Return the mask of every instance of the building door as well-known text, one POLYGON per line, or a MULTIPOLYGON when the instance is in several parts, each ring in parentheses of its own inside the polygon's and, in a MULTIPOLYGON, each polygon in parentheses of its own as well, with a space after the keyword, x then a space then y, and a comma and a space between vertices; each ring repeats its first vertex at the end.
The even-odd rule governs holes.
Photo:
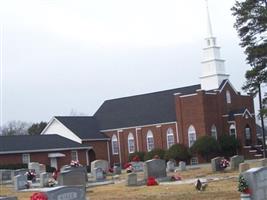
POLYGON ((54 158, 50 158, 50 163, 51 167, 53 167, 57 169, 58 168, 57 163, 57 158, 53 157, 54 158))

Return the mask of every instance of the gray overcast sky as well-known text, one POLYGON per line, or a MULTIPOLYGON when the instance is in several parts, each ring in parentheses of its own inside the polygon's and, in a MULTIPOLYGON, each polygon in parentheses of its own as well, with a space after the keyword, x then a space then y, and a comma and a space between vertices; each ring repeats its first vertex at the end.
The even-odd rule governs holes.
MULTIPOLYGON (((157 91, 200 83, 202 49, 206 32, 206 13, 204 0, 79 0, 72 1, 64 0, 0 0, 0 23, 4 25, 3 42, 3 122, 18 120, 30 122, 49 121, 53 115, 69 115, 71 110, 89 115, 93 115, 100 105, 107 99, 157 91)), ((226 71, 231 75, 230 80, 239 91, 244 81, 244 74, 248 67, 245 63, 245 57, 242 49, 238 46, 239 40, 233 27, 234 19, 229 9, 234 5, 234 0, 209 0, 209 4, 213 31, 221 48, 222 58, 226 60, 226 71)))

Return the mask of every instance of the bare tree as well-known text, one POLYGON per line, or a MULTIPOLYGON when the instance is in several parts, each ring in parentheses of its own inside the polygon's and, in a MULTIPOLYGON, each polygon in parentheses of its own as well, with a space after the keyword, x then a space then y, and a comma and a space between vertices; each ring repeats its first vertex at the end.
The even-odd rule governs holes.
POLYGON ((3 136, 14 135, 27 135, 28 133, 29 124, 25 122, 19 121, 11 121, 9 122, 8 122, 4 125, 3 126, 1 129, 1 133, 3 136))

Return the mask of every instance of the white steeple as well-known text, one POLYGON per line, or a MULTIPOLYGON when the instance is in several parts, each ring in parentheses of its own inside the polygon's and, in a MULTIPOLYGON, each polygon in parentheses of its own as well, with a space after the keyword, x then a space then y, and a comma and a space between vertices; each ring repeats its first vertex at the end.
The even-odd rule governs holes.
POLYGON ((205 42, 205 46, 203 49, 202 71, 202 76, 200 77, 201 83, 201 88, 204 90, 218 89, 223 80, 228 79, 229 75, 225 72, 224 62, 225 61, 220 58, 220 47, 216 45, 216 38, 213 36, 211 23, 208 6, 208 0, 206 0, 207 16, 207 38, 205 38, 206 44, 205 42))

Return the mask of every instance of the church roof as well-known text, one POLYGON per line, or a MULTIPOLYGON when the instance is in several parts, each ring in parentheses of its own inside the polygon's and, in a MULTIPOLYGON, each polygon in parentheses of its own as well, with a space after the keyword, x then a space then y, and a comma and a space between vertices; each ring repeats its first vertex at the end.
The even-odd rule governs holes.
POLYGON ((109 100, 105 101, 97 111, 94 116, 97 120, 99 124, 100 129, 103 130, 123 128, 130 127, 146 125, 160 123, 168 122, 172 122, 176 121, 175 102, 174 93, 181 93, 181 95, 185 95, 194 93, 201 88, 199 84, 196 85, 168 90, 146 94, 139 95, 109 100))
POLYGON ((4 136, 0 136, 0 154, 17 153, 41 152, 58 151, 76 149, 89 149, 91 148, 87 145, 83 145, 81 144, 55 134, 55 135, 50 134, 52 135, 28 135, 4 136))
POLYGON ((108 139, 104 134, 100 134, 100 131, 97 120, 93 117, 87 116, 56 116, 55 118, 58 120, 65 126, 79 137, 79 138, 84 139, 108 139))

